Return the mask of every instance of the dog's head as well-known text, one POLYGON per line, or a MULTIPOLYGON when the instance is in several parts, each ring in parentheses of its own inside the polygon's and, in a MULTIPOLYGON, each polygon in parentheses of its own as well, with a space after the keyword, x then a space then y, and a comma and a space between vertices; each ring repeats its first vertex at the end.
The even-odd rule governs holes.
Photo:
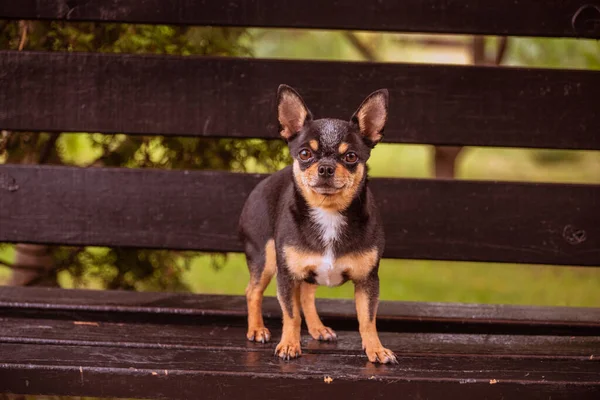
POLYGON ((287 141, 291 155, 294 160, 293 168, 295 181, 310 207, 318 207, 330 210, 341 211, 345 210, 360 191, 366 179, 366 163, 370 156, 371 149, 381 140, 387 119, 388 101, 388 90, 382 89, 374 92, 367 97, 348 121, 327 118, 314 120, 311 113, 298 93, 292 88, 286 85, 281 85, 278 90, 278 115, 281 136, 287 141))

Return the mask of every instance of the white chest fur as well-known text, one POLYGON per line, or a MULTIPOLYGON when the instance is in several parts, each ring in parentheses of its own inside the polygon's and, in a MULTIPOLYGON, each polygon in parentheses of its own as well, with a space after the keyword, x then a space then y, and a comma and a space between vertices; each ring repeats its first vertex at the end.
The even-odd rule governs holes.
POLYGON ((341 239, 343 229, 346 224, 346 218, 338 212, 316 208, 311 210, 311 218, 321 237, 325 250, 315 270, 316 276, 316 282, 321 285, 332 286, 336 286, 342 283, 342 276, 345 266, 336 263, 333 247, 335 242, 341 239))

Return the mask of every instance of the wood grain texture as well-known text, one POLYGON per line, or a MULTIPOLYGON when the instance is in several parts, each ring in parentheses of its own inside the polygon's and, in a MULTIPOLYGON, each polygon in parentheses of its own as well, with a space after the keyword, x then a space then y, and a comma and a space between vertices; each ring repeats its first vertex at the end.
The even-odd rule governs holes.
POLYGON ((597 94, 600 90, 600 72, 530 69, 451 66, 199 58, 191 57, 54 53, 2 52, 0 58, 0 129, 31 131, 63 131, 173 135, 278 138, 275 110, 275 92, 279 84, 286 83, 298 88, 317 118, 330 117, 349 119, 364 97, 373 90, 384 87, 390 90, 390 117, 383 142, 578 149, 600 149, 600 115, 597 111, 597 94))
POLYGON ((600 365, 599 361, 520 359, 490 359, 475 357, 440 358, 435 356, 402 356, 398 367, 377 367, 354 355, 326 354, 304 354, 300 359, 289 362, 276 360, 270 352, 164 349, 148 349, 113 347, 43 345, 0 343, 2 353, 0 391, 31 394, 38 393, 87 396, 185 399, 194 398, 200 393, 210 399, 249 399, 258 397, 273 399, 298 399, 313 398, 326 399, 341 395, 359 398, 370 398, 375 394, 384 398, 396 396, 401 393, 408 398, 426 398, 432 400, 454 398, 478 399, 485 398, 556 399, 595 399, 600 388, 599 376, 600 365), (324 381, 327 375, 334 380, 328 384, 324 381))
MULTIPOLYGON (((228 251, 241 251, 237 233, 237 222, 244 202, 250 192, 264 176, 211 172, 79 168, 2 165, 0 169, 0 242, 28 242, 73 245, 90 245, 228 251)), ((386 239, 385 257, 396 258, 534 263, 591 266, 600 266, 600 215, 597 211, 600 185, 573 185, 421 180, 407 179, 373 179, 371 185, 383 216, 386 239)))
MULTIPOLYGON (((196 398, 199 392, 208 398, 249 399, 259 397, 278 399, 323 398, 344 395, 370 399, 373 395, 389 397, 402 393, 407 398, 447 399, 451 398, 594 399, 600 389, 600 362, 594 357, 599 347, 598 332, 574 336, 569 331, 560 336, 544 335, 498 335, 491 325, 480 334, 412 333, 382 330, 381 339, 399 355, 399 366, 375 366, 367 362, 362 352, 360 338, 356 330, 337 325, 339 339, 338 343, 322 343, 303 337, 304 354, 299 360, 284 362, 273 356, 274 343, 258 344, 248 342, 245 337, 244 298, 229 296, 209 296, 169 293, 146 293, 0 287, 0 392, 86 396, 182 399, 196 398), (161 321, 158 317, 169 314, 181 317, 178 321, 161 321), (232 318, 214 322, 209 316, 220 314, 232 318), (136 322, 122 318, 127 314, 139 316, 136 322), (326 383, 325 376, 334 380, 326 383)), ((550 308, 520 307, 470 309, 465 305, 436 305, 383 302, 381 319, 419 313, 426 319, 433 314, 446 318, 462 315, 464 325, 496 317, 516 321, 533 316, 531 323, 544 323, 541 317, 576 322, 598 323, 597 309, 557 309, 554 318, 548 315, 550 308)), ((349 311, 350 301, 325 300, 317 304, 324 315, 338 314, 338 322, 355 318, 349 311)), ((274 315, 275 299, 267 299, 265 306, 275 340, 280 336, 281 320, 274 315)))
MULTIPOLYGON (((245 326, 246 306, 245 298, 241 296, 198 295, 177 293, 140 293, 117 291, 64 290, 45 288, 0 287, 0 309, 3 315, 19 318, 27 316, 34 318, 75 319, 110 322, 183 324, 217 322, 245 326)), ((485 333, 533 335, 538 334, 548 335, 552 334, 573 336, 588 335, 600 335, 600 308, 552 307, 409 302, 381 301, 377 318, 379 332, 485 333)), ((353 301, 318 299, 317 306, 321 317, 334 328, 356 330, 356 313, 353 301)), ((262 313, 272 326, 281 329, 281 308, 275 298, 265 297, 262 313)))
MULTIPOLYGON (((281 335, 281 323, 274 320, 268 321, 274 340, 268 344, 249 342, 246 338, 247 329, 243 317, 229 323, 196 323, 190 319, 187 324, 123 323, 116 317, 113 322, 99 321, 83 321, 76 319, 57 319, 43 313, 36 318, 24 318, 4 317, 0 309, 0 322, 2 326, 0 333, 0 343, 10 343, 66 346, 79 345, 93 347, 118 347, 129 348, 168 349, 224 350, 248 351, 273 353, 277 341, 281 335)), ((490 333, 480 334, 467 334, 392 332, 379 332, 382 343, 399 355, 413 356, 422 355, 436 355, 442 357, 466 356, 471 357, 506 358, 568 359, 588 361, 591 355, 598 354, 600 347, 600 336, 502 335, 490 333)), ((340 354, 360 356, 364 354, 358 330, 336 330, 339 341, 332 343, 313 340, 303 326, 302 335, 303 353, 320 354, 340 354)), ((77 317, 77 313, 71 313, 71 317, 77 317)))
POLYGON ((474 0, 453 1, 449 0, 382 0, 375 2, 305 0, 301 2, 283 2, 276 0, 257 0, 230 2, 218 0, 193 1, 177 0, 123 0, 116 2, 109 0, 0 0, 0 18, 31 19, 50 19, 72 21, 91 21, 209 25, 306 28, 451 33, 532 36, 600 37, 600 27, 597 22, 598 15, 593 1, 567 0, 547 0, 542 6, 534 0, 481 2, 474 0), (592 5, 578 12, 585 4, 592 5))

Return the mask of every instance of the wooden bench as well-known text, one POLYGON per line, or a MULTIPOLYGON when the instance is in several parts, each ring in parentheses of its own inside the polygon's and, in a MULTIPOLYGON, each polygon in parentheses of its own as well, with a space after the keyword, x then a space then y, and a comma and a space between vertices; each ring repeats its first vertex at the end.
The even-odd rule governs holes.
MULTIPOLYGON (((381 302, 378 320, 382 341, 399 355, 399 365, 379 366, 368 363, 361 349, 352 301, 317 301, 324 321, 338 331, 339 343, 318 343, 303 336, 304 355, 289 363, 273 357, 274 344, 249 343, 245 337, 245 301, 244 297, 4 287, 0 290, 0 393, 142 398, 291 399, 348 396, 355 398, 460 399, 597 399, 600 392, 600 309, 381 302)), ((389 87, 392 101, 385 142, 600 150, 600 72, 584 71, 358 63, 190 58, 159 56, 56 53, 0 52, 0 129, 19 131, 90 132, 276 139, 275 88, 284 82, 300 89, 316 116, 347 116, 370 88, 389 87)), ((262 176, 231 173, 0 165, 0 242, 155 248, 237 252, 242 250, 235 231, 243 201, 262 176)), ((373 179, 372 186, 385 218, 387 240, 386 257, 395 258, 600 266, 600 186, 559 184, 389 179, 373 179)), ((0 18, 403 31, 450 33, 600 38, 600 4, 595 0, 550 2, 413 0, 361 2, 251 0, 246 2, 129 0, 115 1, 0 1, 0 18)), ((265 300, 266 325, 279 337, 280 308, 272 298, 265 300)))

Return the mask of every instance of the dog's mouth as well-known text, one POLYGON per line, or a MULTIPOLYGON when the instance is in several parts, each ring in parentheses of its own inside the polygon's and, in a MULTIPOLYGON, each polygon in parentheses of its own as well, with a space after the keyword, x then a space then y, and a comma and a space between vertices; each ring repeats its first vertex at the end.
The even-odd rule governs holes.
POLYGON ((343 188, 343 186, 339 188, 333 186, 317 185, 315 186, 311 186, 311 189, 315 192, 322 195, 333 195, 339 193, 343 188))

